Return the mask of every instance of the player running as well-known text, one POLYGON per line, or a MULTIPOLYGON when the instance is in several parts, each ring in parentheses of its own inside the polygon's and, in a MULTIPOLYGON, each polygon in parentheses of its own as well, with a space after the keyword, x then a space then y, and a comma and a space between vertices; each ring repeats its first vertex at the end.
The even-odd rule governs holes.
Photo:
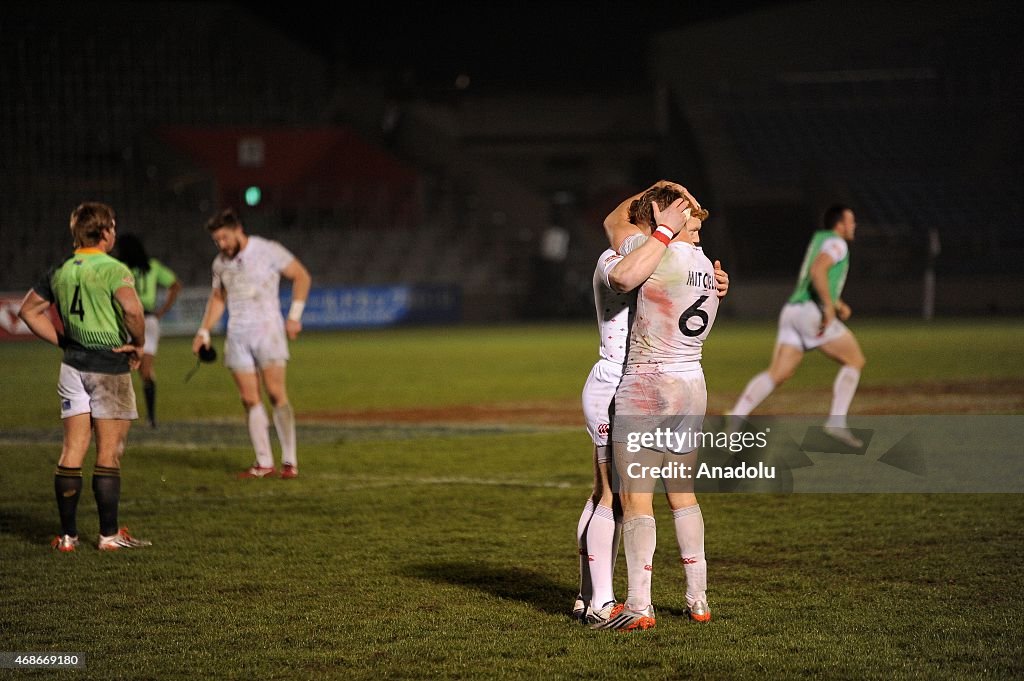
POLYGON ((95 430, 97 457, 91 480, 100 522, 99 550, 108 551, 149 546, 151 542, 133 538, 124 527, 119 529, 120 467, 130 423, 138 417, 130 371, 139 366, 145 341, 143 311, 129 268, 108 255, 117 240, 114 209, 102 203, 82 203, 71 213, 70 226, 75 248, 73 256, 51 271, 26 295, 18 315, 37 337, 64 350, 58 386, 64 434, 63 448, 53 481, 62 534, 52 541, 52 546, 62 552, 72 552, 78 547, 77 508, 83 485, 82 466, 95 430), (50 304, 55 304, 63 326, 63 333, 59 333, 49 317, 50 304))
MULTIPOLYGON (((700 228, 700 220, 690 216, 700 205, 690 206, 679 190, 663 186, 646 193, 636 207, 637 220, 658 226, 649 239, 637 237, 626 240, 620 249, 627 254, 608 276, 613 289, 624 291, 640 286, 625 370, 615 398, 614 407, 618 428, 612 432, 613 456, 623 510, 623 534, 628 570, 628 598, 624 604, 613 604, 593 614, 593 629, 649 629, 657 624, 651 598, 651 577, 656 538, 653 504, 654 479, 634 474, 639 466, 661 467, 669 463, 692 467, 696 461, 696 448, 641 448, 633 452, 626 446, 629 434, 622 431, 622 423, 635 424, 640 420, 668 420, 675 432, 698 431, 706 409, 706 387, 700 363, 701 347, 714 323, 718 306, 714 266, 694 243, 693 233, 700 228)), ((700 621, 711 619, 707 605, 703 523, 690 478, 665 483, 687 581, 686 596, 690 618, 700 621)))
POLYGON ((302 330, 301 318, 311 285, 311 278, 303 264, 278 242, 247 234, 233 210, 227 208, 211 217, 206 226, 220 252, 212 264, 213 284, 201 325, 193 341, 192 349, 197 355, 201 347, 210 347, 210 328, 220 320, 226 306, 229 313, 224 363, 231 370, 248 417, 248 427, 257 462, 238 476, 242 478, 263 478, 277 475, 268 432, 269 424, 260 391, 260 379, 273 407, 273 421, 282 449, 280 478, 297 478, 295 418, 286 390, 286 365, 289 358, 288 340, 294 340, 302 330), (282 276, 292 281, 292 300, 286 320, 282 318, 279 300, 279 281, 282 276))
POLYGON ((792 376, 807 351, 818 349, 841 365, 833 385, 833 396, 828 419, 824 431, 837 440, 853 448, 860 448, 864 443, 847 428, 847 415, 865 363, 865 358, 856 339, 843 322, 851 317, 851 309, 841 298, 849 267, 849 242, 854 239, 856 224, 854 212, 848 206, 837 204, 827 209, 823 217, 823 229, 814 233, 805 255, 795 290, 780 313, 777 340, 769 368, 751 379, 731 411, 733 416, 746 417, 776 388, 792 376))
POLYGON ((182 287, 175 273, 158 260, 149 256, 140 238, 132 234, 127 234, 120 237, 117 244, 117 257, 130 268, 135 279, 135 286, 145 312, 145 330, 146 342, 139 372, 142 379, 149 423, 152 428, 156 428, 156 389, 154 364, 160 338, 160 320, 173 306, 182 287), (156 307, 158 288, 167 288, 167 296, 158 310, 156 307))

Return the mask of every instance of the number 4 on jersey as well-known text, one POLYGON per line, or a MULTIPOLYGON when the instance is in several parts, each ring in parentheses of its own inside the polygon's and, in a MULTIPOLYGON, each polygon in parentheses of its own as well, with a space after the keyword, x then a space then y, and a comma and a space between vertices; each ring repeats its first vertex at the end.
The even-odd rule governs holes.
POLYGON ((80 321, 84 321, 84 310, 81 299, 80 292, 80 286, 76 286, 74 292, 69 311, 70 314, 79 315, 80 321))

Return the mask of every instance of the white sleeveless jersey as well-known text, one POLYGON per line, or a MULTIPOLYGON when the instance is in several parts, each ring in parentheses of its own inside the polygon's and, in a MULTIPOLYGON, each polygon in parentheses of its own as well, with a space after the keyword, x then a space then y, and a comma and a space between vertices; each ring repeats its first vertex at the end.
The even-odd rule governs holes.
POLYGON ((713 265, 700 248, 686 243, 671 243, 652 276, 640 287, 637 298, 636 317, 631 334, 627 367, 642 364, 670 364, 700 362, 703 342, 709 334, 715 321, 719 305, 713 265))
POLYGON ((212 265, 214 289, 223 287, 226 294, 228 315, 228 334, 259 332, 271 327, 284 326, 279 299, 280 272, 294 260, 294 255, 278 242, 251 235, 246 245, 234 258, 227 258, 221 254, 216 257, 212 265))
POLYGON ((625 363, 628 346, 631 317, 636 301, 636 292, 619 293, 612 289, 609 280, 609 273, 623 257, 614 250, 607 249, 599 257, 593 278, 593 287, 598 326, 600 337, 600 357, 620 365, 625 363))

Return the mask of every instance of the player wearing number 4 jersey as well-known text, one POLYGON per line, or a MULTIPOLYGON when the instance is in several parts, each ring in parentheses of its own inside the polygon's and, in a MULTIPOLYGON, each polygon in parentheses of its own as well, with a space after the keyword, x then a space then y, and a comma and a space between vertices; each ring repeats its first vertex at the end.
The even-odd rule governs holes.
POLYGON ((129 425, 137 417, 135 396, 129 372, 139 366, 145 341, 143 311, 129 268, 108 255, 116 240, 115 214, 109 206, 99 203, 82 203, 71 214, 70 227, 75 247, 74 255, 42 279, 25 297, 18 315, 36 336, 64 350, 58 386, 64 434, 63 448, 53 482, 62 531, 51 544, 61 552, 73 552, 78 545, 77 508, 83 485, 82 466, 95 431, 97 456, 91 483, 100 519, 99 550, 142 547, 151 543, 134 538, 118 525, 118 509, 121 489, 120 466, 129 425), (56 306, 64 331, 60 334, 48 316, 51 304, 56 306))
POLYGON ((245 478, 263 478, 277 475, 269 437, 269 424, 260 393, 261 380, 273 406, 273 420, 282 448, 282 478, 294 478, 298 475, 294 413, 288 398, 285 383, 285 369, 289 357, 287 341, 296 338, 302 329, 301 318, 311 284, 310 276, 301 262, 279 243, 256 236, 248 236, 236 214, 228 208, 209 219, 207 228, 220 252, 213 262, 213 285, 201 326, 193 341, 193 353, 210 344, 210 330, 219 320, 227 306, 229 317, 224 361, 232 373, 248 416, 249 432, 257 461, 239 476, 245 478), (282 319, 279 300, 279 281, 282 276, 292 281, 292 300, 287 320, 282 319))
POLYGON ((849 207, 837 204, 830 207, 823 216, 823 229, 814 234, 805 255, 795 290, 780 314, 778 334, 770 367, 749 382, 730 413, 738 418, 748 416, 774 389, 792 376, 807 350, 820 349, 824 354, 842 365, 833 384, 833 397, 824 432, 854 449, 864 445, 847 427, 847 415, 865 363, 865 358, 854 336, 843 323, 851 314, 850 308, 841 298, 849 266, 849 244, 854 238, 856 223, 854 213, 849 207))
MULTIPOLYGON (((582 392, 582 401, 587 430, 593 442, 594 488, 580 516, 577 527, 577 546, 579 555, 580 587, 573 610, 574 618, 585 623, 600 622, 600 614, 616 606, 612 581, 622 522, 621 506, 611 488, 609 470, 611 455, 609 441, 612 402, 622 377, 637 298, 635 291, 620 292, 613 288, 608 277, 624 256, 609 248, 599 257, 592 280, 599 335, 599 359, 588 376, 582 392)), ((649 235, 650 223, 637 217, 636 210, 645 191, 624 200, 605 220, 606 227, 636 236, 649 235)), ((719 297, 724 297, 728 288, 728 276, 716 262, 715 273, 719 297)), ((672 185, 685 192, 682 187, 662 180, 649 189, 672 185)), ((635 240, 628 245, 640 245, 635 240)))

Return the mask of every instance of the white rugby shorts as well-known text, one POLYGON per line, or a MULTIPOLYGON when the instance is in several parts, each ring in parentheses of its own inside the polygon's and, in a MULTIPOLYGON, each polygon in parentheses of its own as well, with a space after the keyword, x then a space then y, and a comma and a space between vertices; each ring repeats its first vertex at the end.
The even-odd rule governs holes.
POLYGON ((160 320, 154 315, 148 313, 145 317, 145 342, 143 352, 144 354, 156 356, 160 338, 160 320))
POLYGON ((94 419, 134 420, 138 418, 134 388, 130 373, 112 374, 84 372, 62 363, 58 383, 58 394, 61 404, 61 419, 83 414, 91 414, 94 419))
MULTIPOLYGON (((656 428, 667 428, 680 433, 685 430, 700 431, 707 408, 707 390, 703 370, 698 362, 689 362, 686 370, 671 370, 663 371, 656 365, 627 366, 615 397, 614 408, 616 426, 612 435, 615 443, 625 442, 629 436, 628 430, 650 430, 656 428)), ((673 453, 685 453, 691 449, 684 449, 673 453)))
POLYGON ((785 305, 779 315, 778 332, 776 343, 790 345, 808 351, 839 338, 850 331, 839 319, 834 319, 826 328, 823 333, 819 334, 819 328, 822 318, 822 313, 817 304, 811 301, 797 303, 789 303, 785 305))
POLYGON ((269 326, 257 333, 228 332, 225 347, 225 365, 231 370, 237 372, 254 372, 259 368, 282 365, 290 359, 286 334, 282 325, 269 326))
POLYGON ((593 367, 586 380, 582 394, 582 403, 587 431, 596 446, 603 447, 608 445, 611 420, 610 410, 622 376, 622 365, 606 359, 600 359, 593 367))
POLYGON ((625 493, 653 493, 661 482, 666 492, 693 492, 693 479, 684 477, 678 479, 653 477, 643 473, 645 467, 659 470, 669 464, 694 466, 698 447, 696 436, 701 433, 707 405, 707 393, 704 374, 697 361, 666 367, 651 365, 628 366, 615 398, 615 423, 612 435, 614 467, 613 489, 625 493), (644 442, 643 436, 666 431, 673 433, 677 437, 671 442, 644 442), (661 371, 685 366, 687 370, 661 371))

